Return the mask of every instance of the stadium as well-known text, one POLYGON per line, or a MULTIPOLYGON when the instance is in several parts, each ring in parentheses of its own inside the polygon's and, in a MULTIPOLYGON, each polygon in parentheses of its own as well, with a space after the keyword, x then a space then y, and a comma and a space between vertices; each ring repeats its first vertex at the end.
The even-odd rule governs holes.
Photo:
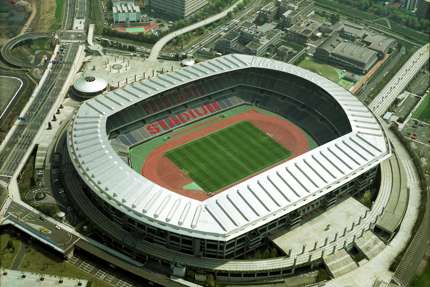
POLYGON ((259 57, 231 54, 126 86, 93 98, 83 103, 69 126, 63 152, 64 184, 70 197, 81 213, 91 221, 109 245, 138 260, 150 258, 191 266, 194 258, 206 258, 215 260, 239 258, 262 245, 268 236, 278 230, 298 227, 313 210, 325 210, 351 195, 362 192, 375 182, 379 164, 390 156, 391 150, 382 128, 368 109, 347 91, 322 77, 295 66, 259 57))

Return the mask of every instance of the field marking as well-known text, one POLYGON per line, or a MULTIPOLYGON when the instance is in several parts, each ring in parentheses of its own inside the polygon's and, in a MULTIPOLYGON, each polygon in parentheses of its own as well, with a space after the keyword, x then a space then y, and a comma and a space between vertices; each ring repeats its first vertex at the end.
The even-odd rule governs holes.
POLYGON ((196 139, 166 153, 166 156, 170 159, 194 181, 208 193, 215 192, 225 187, 237 182, 270 166, 286 159, 291 156, 292 153, 264 132, 247 121, 242 121, 211 133, 201 138, 196 139), (249 161, 251 167, 248 167, 243 160, 249 161), (208 166, 213 172, 208 173, 208 166), (253 156, 256 154, 261 156, 253 156))

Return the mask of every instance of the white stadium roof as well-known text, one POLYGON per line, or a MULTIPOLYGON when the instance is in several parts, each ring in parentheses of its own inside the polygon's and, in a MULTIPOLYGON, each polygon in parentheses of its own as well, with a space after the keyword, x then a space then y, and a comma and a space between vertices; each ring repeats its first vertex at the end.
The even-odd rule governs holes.
POLYGON ((298 67, 269 59, 252 56, 232 54, 201 63, 139 83, 135 83, 119 90, 98 96, 83 103, 76 115, 68 136, 68 149, 75 168, 85 182, 101 199, 140 222, 173 232, 193 237, 224 241, 231 239, 258 227, 286 214, 328 193, 377 165, 390 155, 390 148, 383 131, 377 120, 366 107, 347 91, 327 79, 298 67), (133 170, 119 157, 110 144, 106 130, 106 119, 125 108, 154 95, 181 85, 218 74, 246 68, 263 68, 296 75, 318 85, 332 96, 343 108, 350 122, 352 128, 351 132, 235 185, 203 201, 195 200, 166 189, 147 179, 133 170), (141 92, 132 87, 138 87, 141 92))
POLYGON ((77 80, 76 81, 73 86, 75 90, 79 91, 80 93, 89 94, 100 93, 104 91, 107 87, 108 84, 107 81, 99 77, 87 75, 81 77, 77 80))

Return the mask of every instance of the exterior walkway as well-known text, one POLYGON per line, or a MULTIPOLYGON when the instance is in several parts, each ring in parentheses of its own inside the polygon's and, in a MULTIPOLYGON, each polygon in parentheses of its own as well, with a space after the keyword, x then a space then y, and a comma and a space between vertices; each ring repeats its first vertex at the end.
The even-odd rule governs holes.
POLYGON ((403 221, 398 232, 388 246, 380 253, 370 260, 365 264, 353 271, 336 279, 330 281, 324 286, 329 287, 347 286, 356 287, 373 287, 376 280, 386 282, 390 282, 392 277, 392 272, 389 271, 389 267, 397 256, 407 245, 411 237, 413 227, 418 215, 418 209, 420 204, 421 192, 418 179, 418 175, 413 162, 406 150, 401 143, 392 132, 388 130, 387 133, 399 158, 399 162, 403 165, 407 179, 407 185, 410 189, 408 207, 403 221))
POLYGON ((336 205, 309 221, 291 230, 271 237, 272 242, 286 253, 292 255, 301 253, 304 247, 306 251, 318 248, 327 244, 326 240, 341 237, 347 229, 349 230, 358 217, 365 214, 368 209, 354 198, 350 197, 336 205))

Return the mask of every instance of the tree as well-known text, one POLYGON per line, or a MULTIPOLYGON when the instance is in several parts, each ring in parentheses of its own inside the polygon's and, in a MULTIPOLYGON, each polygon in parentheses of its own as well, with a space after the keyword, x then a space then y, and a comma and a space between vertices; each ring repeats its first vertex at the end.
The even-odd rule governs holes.
POLYGON ((6 245, 6 249, 11 251, 12 253, 15 252, 15 248, 14 244, 12 240, 8 240, 7 244, 6 245))
POLYGON ((368 190, 364 192, 362 199, 363 204, 368 207, 370 208, 371 207, 372 199, 372 195, 370 191, 368 190))
POLYGON ((255 253, 255 259, 262 259, 262 255, 260 249, 258 249, 255 253))
POLYGON ((330 22, 333 24, 337 23, 339 21, 340 17, 337 13, 332 13, 330 16, 330 22))
POLYGON ((277 257, 278 255, 277 249, 276 248, 272 248, 270 253, 270 257, 273 258, 277 257))
POLYGON ((213 274, 208 274, 207 277, 206 282, 209 287, 214 287, 216 286, 215 279, 213 274))

